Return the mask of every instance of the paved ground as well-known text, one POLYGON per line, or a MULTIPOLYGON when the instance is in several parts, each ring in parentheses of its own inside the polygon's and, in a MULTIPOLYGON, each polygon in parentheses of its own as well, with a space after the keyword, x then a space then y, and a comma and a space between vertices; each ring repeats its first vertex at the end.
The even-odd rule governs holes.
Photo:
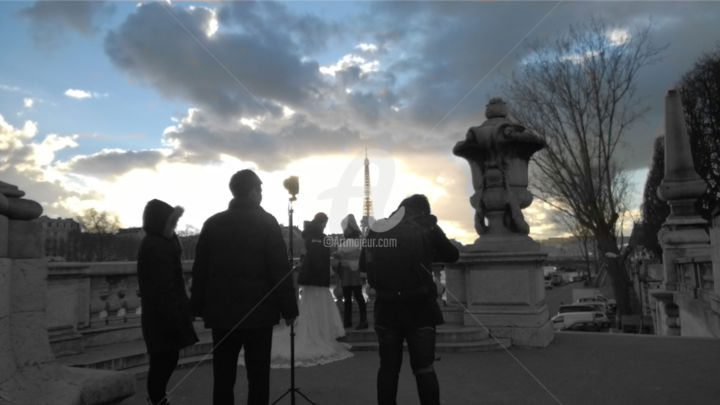
MULTIPOLYGON (((474 353, 444 353, 436 366, 440 382, 442 403, 447 405, 478 404, 651 404, 717 404, 720 397, 720 339, 674 338, 648 336, 576 333, 560 333, 548 348, 474 353)), ((362 405, 375 403, 375 375, 378 363, 376 352, 357 352, 353 358, 333 364, 296 370, 297 386, 315 402, 322 405, 362 405)), ((173 405, 191 404, 195 405, 210 404, 212 379, 210 364, 199 366, 181 383, 171 397, 173 405)), ((398 398, 398 404, 418 404, 414 382, 408 366, 404 363, 398 398)), ((279 397, 289 385, 289 372, 285 370, 272 370, 272 399, 279 397)), ((245 404, 246 386, 244 369, 239 368, 236 403, 245 404)), ((144 405, 144 380, 139 379, 137 396, 125 401, 123 405, 144 405)), ((175 386, 191 370, 181 369, 176 371, 170 385, 175 386)), ((279 404, 290 404, 290 399, 286 398, 279 404)), ((307 403, 298 397, 297 404, 307 403)))

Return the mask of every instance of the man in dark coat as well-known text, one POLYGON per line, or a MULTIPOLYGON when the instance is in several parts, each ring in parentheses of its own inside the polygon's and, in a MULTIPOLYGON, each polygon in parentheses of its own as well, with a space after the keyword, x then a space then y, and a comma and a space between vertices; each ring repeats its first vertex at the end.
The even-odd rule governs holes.
POLYGON ((167 404, 166 387, 170 377, 178 362, 180 348, 194 344, 198 340, 193 328, 189 302, 186 292, 180 259, 181 249, 179 241, 174 231, 178 220, 184 210, 180 207, 173 207, 162 201, 155 199, 147 202, 143 215, 143 228, 145 234, 138 252, 137 268, 142 310, 141 321, 142 330, 149 357, 149 370, 147 380, 148 399, 151 404, 167 404))
POLYGON ((437 224, 437 219, 431 215, 429 202, 424 195, 414 195, 403 200, 393 217, 402 219, 394 226, 382 232, 370 231, 360 259, 361 271, 368 272, 368 283, 376 290, 375 315, 375 328, 379 343, 380 366, 377 377, 378 405, 395 405, 399 374, 402 362, 403 340, 407 341, 412 370, 415 375, 421 405, 439 405, 439 385, 434 369, 436 326, 444 322, 437 301, 437 291, 431 271, 431 264, 436 261, 455 262, 459 256, 457 248, 450 242, 437 224))
POLYGON ((234 405, 234 389, 239 351, 244 347, 248 382, 248 404, 268 404, 270 363, 273 326, 282 318, 289 324, 297 317, 298 311, 285 244, 277 220, 259 206, 262 199, 261 181, 252 170, 242 170, 233 175, 229 186, 234 197, 227 210, 214 215, 205 222, 199 238, 193 272, 191 301, 193 312, 204 319, 206 327, 212 329, 214 347, 213 356, 213 405, 234 405))

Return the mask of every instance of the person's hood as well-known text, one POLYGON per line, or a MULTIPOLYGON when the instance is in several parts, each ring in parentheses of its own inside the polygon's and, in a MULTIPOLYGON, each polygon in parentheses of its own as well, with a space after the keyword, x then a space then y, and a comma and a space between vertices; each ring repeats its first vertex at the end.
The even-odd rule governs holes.
POLYGON ((343 218, 341 222, 341 226, 343 231, 343 236, 346 238, 357 238, 361 236, 361 231, 359 227, 353 214, 349 214, 344 218, 343 218))
POLYGON ((157 199, 153 199, 146 204, 143 215, 143 229, 147 234, 152 235, 166 237, 171 237, 174 231, 172 224, 181 217, 184 212, 183 208, 179 206, 173 207, 166 203, 157 199))

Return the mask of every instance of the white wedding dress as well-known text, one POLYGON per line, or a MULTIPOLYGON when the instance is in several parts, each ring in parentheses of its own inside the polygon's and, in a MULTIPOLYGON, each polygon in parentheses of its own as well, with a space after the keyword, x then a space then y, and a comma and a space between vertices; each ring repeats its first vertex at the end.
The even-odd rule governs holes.
MULTIPOLYGON (((306 286, 300 286, 299 315, 295 324, 295 367, 308 367, 325 364, 349 358, 354 355, 349 351, 351 346, 342 342, 338 342, 337 338, 344 336, 345 332, 341 318, 334 299, 328 287, 306 286)), ((290 328, 283 321, 274 328, 271 355, 271 368, 290 368, 290 328)), ((244 365, 244 358, 242 354, 239 358, 239 364, 244 365)))

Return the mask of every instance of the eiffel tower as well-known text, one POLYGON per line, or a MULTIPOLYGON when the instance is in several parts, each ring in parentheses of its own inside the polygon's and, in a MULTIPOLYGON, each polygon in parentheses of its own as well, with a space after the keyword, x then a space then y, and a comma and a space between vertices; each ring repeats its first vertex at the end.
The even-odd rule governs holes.
POLYGON ((370 179, 369 160, 367 156, 367 147, 365 151, 364 170, 364 188, 363 211, 363 216, 361 222, 361 228, 363 235, 366 235, 370 224, 375 221, 372 215, 372 201, 370 191, 371 184, 370 179))

